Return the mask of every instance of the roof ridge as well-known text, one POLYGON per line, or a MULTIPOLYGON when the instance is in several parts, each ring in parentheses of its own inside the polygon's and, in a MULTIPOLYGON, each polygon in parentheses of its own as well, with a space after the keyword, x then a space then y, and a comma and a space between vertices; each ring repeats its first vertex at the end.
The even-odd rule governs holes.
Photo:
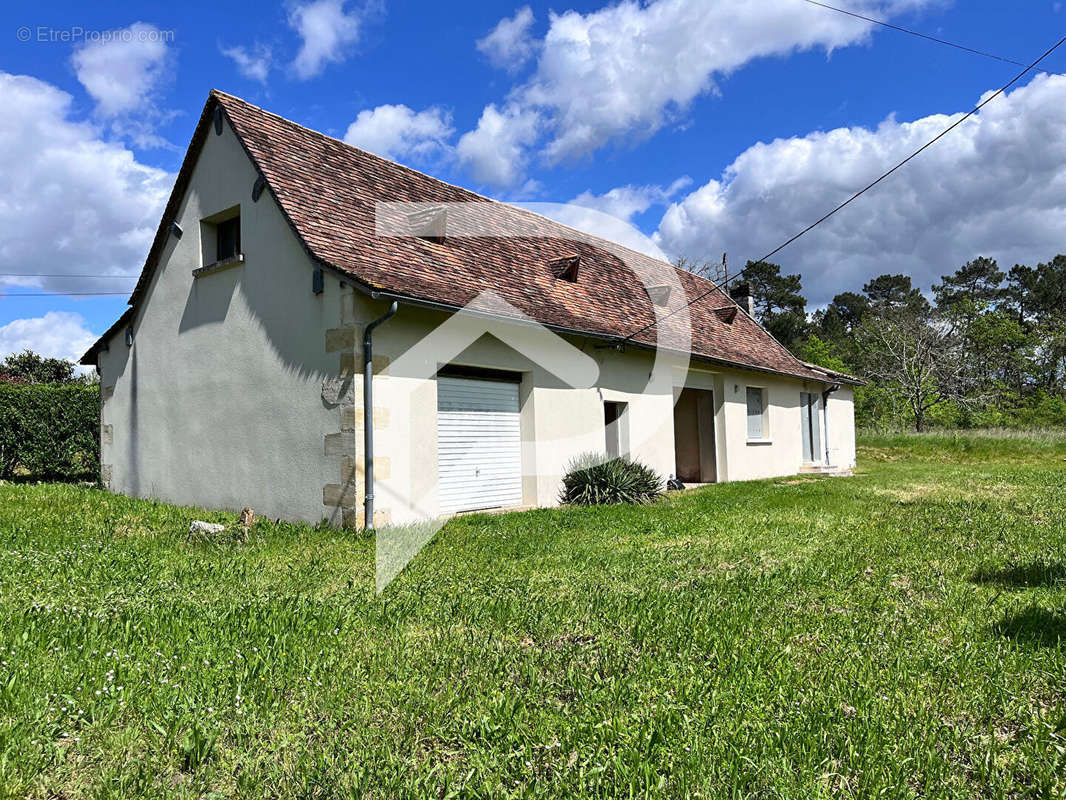
POLYGON ((417 297, 459 308, 486 286, 500 291, 521 310, 555 329, 591 333, 648 347, 652 343, 632 338, 633 328, 656 313, 635 268, 625 266, 630 255, 638 266, 661 265, 677 276, 694 318, 689 355, 728 365, 825 381, 824 374, 809 368, 745 312, 736 331, 724 332, 708 317, 710 304, 697 302, 697 295, 717 296, 735 303, 714 281, 596 234, 587 233, 532 210, 486 196, 349 144, 220 90, 210 90, 129 304, 135 306, 155 275, 168 230, 167 225, 177 211, 211 127, 211 114, 224 113, 250 161, 266 179, 283 217, 309 257, 367 287, 398 291, 400 287, 417 297), (413 242, 385 244, 375 259, 365 260, 366 235, 373 237, 373 206, 390 185, 402 197, 440 197, 442 202, 483 201, 534 223, 536 233, 522 237, 547 243, 514 249, 506 241, 487 248, 457 239, 455 252, 444 261, 413 242), (558 251, 567 231, 574 233, 572 244, 589 246, 591 262, 607 268, 582 289, 560 295, 534 270, 519 285, 505 284, 511 268, 530 269, 558 251))
POLYGON ((238 96, 216 89, 212 89, 210 94, 216 97, 234 100, 259 112, 275 118, 289 125, 294 126, 317 136, 334 141, 343 146, 355 150, 372 158, 442 184, 457 190, 480 197, 485 200, 499 203, 510 204, 485 195, 457 184, 453 184, 410 166, 393 160, 347 142, 342 139, 312 128, 252 103, 238 96))
MULTIPOLYGON (((457 184, 452 183, 406 164, 390 159, 288 118, 252 103, 238 96, 213 88, 209 95, 235 101, 309 133, 335 142, 385 164, 396 167, 461 192, 472 195, 488 202, 504 205, 522 213, 528 214, 593 240, 587 243, 605 242, 614 247, 657 262, 672 268, 678 273, 690 275, 698 282, 725 294, 724 290, 715 282, 690 270, 684 269, 665 259, 642 252, 600 235, 587 232, 516 204, 512 201, 501 200, 457 184)), ((582 208, 598 211, 590 206, 578 205, 582 208)), ((622 220, 637 230, 630 222, 622 220)))

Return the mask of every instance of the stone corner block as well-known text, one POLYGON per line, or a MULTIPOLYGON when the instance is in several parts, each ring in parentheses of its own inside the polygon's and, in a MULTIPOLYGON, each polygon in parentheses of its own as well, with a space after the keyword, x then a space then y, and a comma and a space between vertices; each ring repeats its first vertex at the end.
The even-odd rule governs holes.
MULTIPOLYGON (((341 377, 353 376, 357 374, 362 374, 364 363, 362 353, 350 352, 341 352, 339 358, 339 373, 341 377)), ((384 355, 375 355, 372 360, 372 368, 375 375, 382 373, 388 367, 391 362, 389 357, 384 355)))
POLYGON ((349 455, 354 455, 356 444, 355 437, 352 432, 342 432, 338 433, 328 434, 324 437, 324 455, 328 456, 349 455))
POLYGON ((351 351, 355 349, 357 329, 354 327, 348 326, 339 328, 327 329, 325 336, 325 344, 326 352, 351 351))
MULTIPOLYGON (((359 486, 362 487, 364 472, 362 458, 343 457, 341 467, 342 481, 357 481, 359 486)), ((376 456, 374 460, 374 468, 375 480, 387 480, 391 478, 391 459, 387 456, 376 456)), ((360 502, 362 498, 362 488, 360 488, 360 502)))
MULTIPOLYGON (((344 406, 341 410, 341 431, 361 431, 363 427, 363 406, 344 406)), ((373 424, 375 430, 388 429, 391 419, 389 407, 375 407, 373 424)))
POLYGON ((323 505, 330 507, 338 507, 344 510, 353 508, 357 506, 359 502, 359 493, 356 486, 352 484, 341 484, 326 484, 323 488, 323 505))
POLYGON ((341 296, 340 307, 340 315, 342 325, 352 325, 358 322, 357 303, 357 295, 354 291, 347 291, 341 296))
POLYGON ((349 405, 353 403, 355 394, 353 382, 350 376, 346 378, 333 378, 327 379, 322 382, 322 399, 329 405, 349 405))
MULTIPOLYGON (((364 528, 365 509, 361 508, 345 508, 342 512, 342 523, 343 527, 348 528, 360 529, 364 528)), ((375 528, 388 527, 391 523, 391 512, 388 508, 374 511, 374 522, 375 528)))

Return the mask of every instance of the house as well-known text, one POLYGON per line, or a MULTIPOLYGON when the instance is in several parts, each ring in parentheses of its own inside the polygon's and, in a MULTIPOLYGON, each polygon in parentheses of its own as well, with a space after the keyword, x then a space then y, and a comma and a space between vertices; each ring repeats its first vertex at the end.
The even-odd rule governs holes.
POLYGON ((217 91, 207 100, 126 313, 87 351, 81 363, 98 367, 101 383, 101 481, 114 492, 224 509, 250 506, 271 517, 362 525, 367 507, 371 524, 400 523, 470 510, 553 505, 568 463, 582 452, 626 455, 688 482, 732 481, 794 474, 806 470, 846 470, 854 466, 853 378, 803 363, 786 350, 713 283, 659 261, 374 156, 217 91))

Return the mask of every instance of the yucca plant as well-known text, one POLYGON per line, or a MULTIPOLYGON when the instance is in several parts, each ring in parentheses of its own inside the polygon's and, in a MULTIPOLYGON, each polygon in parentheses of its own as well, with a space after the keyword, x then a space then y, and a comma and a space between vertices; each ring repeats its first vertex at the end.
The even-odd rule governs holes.
POLYGON ((660 495, 663 489, 662 480, 652 469, 640 463, 623 458, 604 459, 600 455, 589 453, 578 457, 569 464, 564 478, 560 499, 562 503, 573 505, 599 505, 623 503, 636 504, 650 503, 660 495))

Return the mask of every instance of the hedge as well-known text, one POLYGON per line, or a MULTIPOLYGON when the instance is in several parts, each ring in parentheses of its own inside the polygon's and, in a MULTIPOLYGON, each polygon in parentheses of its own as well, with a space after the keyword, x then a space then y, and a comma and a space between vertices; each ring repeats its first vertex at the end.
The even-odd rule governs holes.
POLYGON ((87 384, 31 384, 0 382, 0 477, 29 476, 52 479, 96 478, 99 471, 99 387, 87 384))

